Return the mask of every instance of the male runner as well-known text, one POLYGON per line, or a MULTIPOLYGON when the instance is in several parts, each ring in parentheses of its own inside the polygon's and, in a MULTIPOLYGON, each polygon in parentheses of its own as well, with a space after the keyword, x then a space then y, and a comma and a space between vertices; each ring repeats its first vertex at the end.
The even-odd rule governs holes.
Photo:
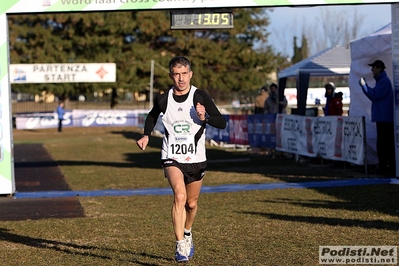
POLYGON ((151 133, 156 124, 159 115, 163 113, 162 120, 165 130, 161 154, 161 160, 165 175, 173 191, 174 197, 172 208, 172 220, 176 241, 175 259, 179 262, 188 261, 194 254, 194 247, 191 230, 198 209, 197 204, 206 168, 205 132, 207 124, 223 130, 226 126, 226 121, 210 97, 205 91, 201 90, 190 84, 193 74, 190 61, 186 57, 176 56, 169 63, 169 75, 173 82, 173 87, 167 92, 156 97, 154 104, 145 121, 144 134, 136 143, 143 151, 148 144, 151 133))

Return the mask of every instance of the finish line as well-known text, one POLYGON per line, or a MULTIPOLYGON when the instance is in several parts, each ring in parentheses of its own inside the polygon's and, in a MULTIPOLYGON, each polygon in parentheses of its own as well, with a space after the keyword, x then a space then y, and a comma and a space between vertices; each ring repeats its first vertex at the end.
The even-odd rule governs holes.
MULTIPOLYGON (((295 183, 273 183, 251 184, 235 184, 215 186, 203 186, 200 193, 214 193, 231 192, 246 191, 261 190, 284 189, 295 188, 293 189, 306 188, 319 188, 334 187, 357 186, 384 184, 399 184, 399 179, 395 178, 363 178, 359 179, 334 180, 320 181, 315 181, 295 183)), ((145 189, 111 190, 76 191, 51 191, 29 192, 16 192, 13 197, 14 199, 41 198, 51 198, 74 197, 120 196, 133 196, 156 195, 168 195, 173 194, 171 188, 147 188, 145 189)))

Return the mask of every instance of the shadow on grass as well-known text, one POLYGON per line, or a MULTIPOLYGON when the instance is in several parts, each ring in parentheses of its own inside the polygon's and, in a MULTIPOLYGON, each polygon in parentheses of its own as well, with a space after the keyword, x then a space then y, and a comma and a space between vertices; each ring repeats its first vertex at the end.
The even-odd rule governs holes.
POLYGON ((347 187, 315 188, 313 189, 325 195, 329 195, 339 200, 305 200, 285 198, 278 198, 274 200, 266 200, 263 202, 270 204, 287 204, 312 209, 316 209, 321 208, 335 210, 364 211, 368 211, 372 210, 394 216, 399 216, 399 186, 395 185, 382 185, 375 185, 351 187, 347 187))
MULTIPOLYGON (((304 209, 303 212, 305 213, 310 209, 319 209, 344 210, 357 212, 370 211, 375 211, 393 216, 399 216, 399 207, 397 203, 399 200, 399 186, 391 185, 371 185, 373 186, 350 187, 328 188, 313 189, 324 194, 332 196, 338 200, 305 200, 290 198, 277 198, 274 200, 269 200, 261 201, 270 204, 287 204, 297 206, 304 209)), ((304 216, 273 213, 247 212, 242 212, 246 214, 258 215, 277 220, 303 222, 313 224, 322 224, 334 226, 340 226, 368 228, 392 230, 399 230, 399 223, 381 220, 364 220, 343 218, 331 217, 304 216)), ((314 213, 314 211, 309 211, 309 213, 314 213)))
MULTIPOLYGON (((353 211, 375 211, 393 216, 399 216, 399 186, 390 184, 382 184, 380 185, 376 185, 352 187, 340 187, 324 188, 314 189, 319 192, 342 200, 345 202, 341 208, 353 211)), ((326 206, 332 209, 335 205, 330 203, 326 206)))
POLYGON ((333 226, 359 227, 370 229, 382 229, 396 231, 399 229, 399 223, 395 222, 391 222, 380 220, 372 220, 374 221, 354 219, 338 218, 310 216, 286 215, 271 213, 249 212, 241 212, 245 214, 255 215, 259 215, 265 217, 269 219, 285 221, 300 222, 311 224, 317 224, 333 226))
POLYGON ((161 163, 160 158, 154 160, 154 156, 160 157, 160 153, 154 153, 144 153, 138 157, 137 153, 135 156, 136 158, 130 162, 123 162, 101 161, 87 161, 61 160, 53 161, 31 162, 16 162, 14 166, 20 168, 29 167, 37 167, 64 166, 102 166, 120 168, 130 168, 134 167, 145 168, 161 168, 161 163))
MULTIPOLYGON (((119 253, 123 252, 133 257, 143 257, 143 260, 153 259, 160 260, 164 260, 170 262, 174 259, 163 257, 141 252, 142 253, 135 253, 135 252, 117 249, 104 248, 100 248, 96 246, 85 245, 81 245, 51 240, 41 238, 37 238, 15 234, 10 232, 10 230, 4 228, 0 228, 0 241, 6 241, 11 243, 20 244, 36 248, 50 249, 72 255, 78 255, 87 257, 91 257, 110 261, 116 260, 112 256, 108 256, 104 255, 96 254, 96 250, 99 253, 110 252, 112 255, 112 252, 119 253)), ((160 264, 158 264, 143 262, 138 259, 127 259, 128 262, 138 265, 156 266, 160 264)), ((126 261, 121 259, 117 260, 126 261)))
POLYGON ((100 255, 90 252, 90 250, 99 249, 94 246, 80 245, 45 239, 19 235, 9 232, 9 230, 4 228, 0 228, 0 240, 28 246, 37 248, 50 249, 70 254, 88 256, 105 259, 111 260, 111 258, 107 256, 100 255), (84 249, 86 251, 80 251, 84 249))

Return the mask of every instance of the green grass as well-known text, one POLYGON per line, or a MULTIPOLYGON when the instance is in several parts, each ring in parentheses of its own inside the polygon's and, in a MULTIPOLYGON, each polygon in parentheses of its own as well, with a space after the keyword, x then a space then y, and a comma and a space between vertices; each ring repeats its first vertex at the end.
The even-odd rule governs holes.
MULTIPOLYGON (((397 245, 399 224, 399 187, 395 185, 374 185, 368 186, 309 189, 283 189, 201 194, 197 219, 193 229, 196 253, 190 265, 318 265, 318 249, 320 245, 397 245)), ((85 218, 28 220, 15 222, 0 222, 0 257, 3 265, 173 265, 174 239, 170 215, 172 195, 158 196, 105 197, 84 197, 78 198, 85 211, 85 218)), ((158 187, 168 187, 160 166, 160 138, 152 137, 148 148, 143 152, 138 149, 135 143, 141 132, 134 128, 67 128, 60 134, 54 130, 26 131, 14 131, 14 144, 31 143, 42 143, 57 162, 72 190, 127 189, 158 187)), ((209 168, 204 180, 204 186, 214 186, 224 184, 252 184, 278 182, 297 182, 313 180, 351 178, 365 175, 362 167, 345 166, 341 163, 326 163, 322 165, 316 160, 302 164, 283 157, 274 158, 254 153, 208 147, 209 168), (239 162, 238 158, 249 158, 249 161, 239 162), (221 159, 233 161, 212 162, 221 159)))

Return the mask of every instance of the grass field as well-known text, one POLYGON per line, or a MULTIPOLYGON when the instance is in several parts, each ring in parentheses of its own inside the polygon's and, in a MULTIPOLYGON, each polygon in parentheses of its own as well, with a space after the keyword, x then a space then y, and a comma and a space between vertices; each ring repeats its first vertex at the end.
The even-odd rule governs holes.
MULTIPOLYGON (((190 265, 318 265, 318 250, 320 245, 399 245, 399 185, 374 185, 309 189, 284 189, 213 193, 203 193, 200 197, 198 215, 193 230, 196 253, 190 265)), ((171 204, 173 199, 171 195, 112 197, 79 197, 85 212, 85 218, 28 220, 16 222, 0 222, 0 258, 3 265, 174 265, 174 239, 170 215, 171 204)), ((55 129, 34 131, 14 131, 14 144, 42 143, 58 164, 72 190, 159 188, 169 187, 163 175, 159 162, 161 139, 152 136, 149 147, 143 152, 138 149, 135 143, 141 132, 134 128, 66 128, 63 133, 57 133, 55 129)), ((208 147, 209 168, 204 180, 204 186, 215 186, 225 184, 253 184, 283 182, 295 182, 364 177, 364 169, 335 163, 299 162, 283 157, 274 158, 253 153, 208 147), (248 161, 230 160, 240 158, 248 158, 248 161)))

